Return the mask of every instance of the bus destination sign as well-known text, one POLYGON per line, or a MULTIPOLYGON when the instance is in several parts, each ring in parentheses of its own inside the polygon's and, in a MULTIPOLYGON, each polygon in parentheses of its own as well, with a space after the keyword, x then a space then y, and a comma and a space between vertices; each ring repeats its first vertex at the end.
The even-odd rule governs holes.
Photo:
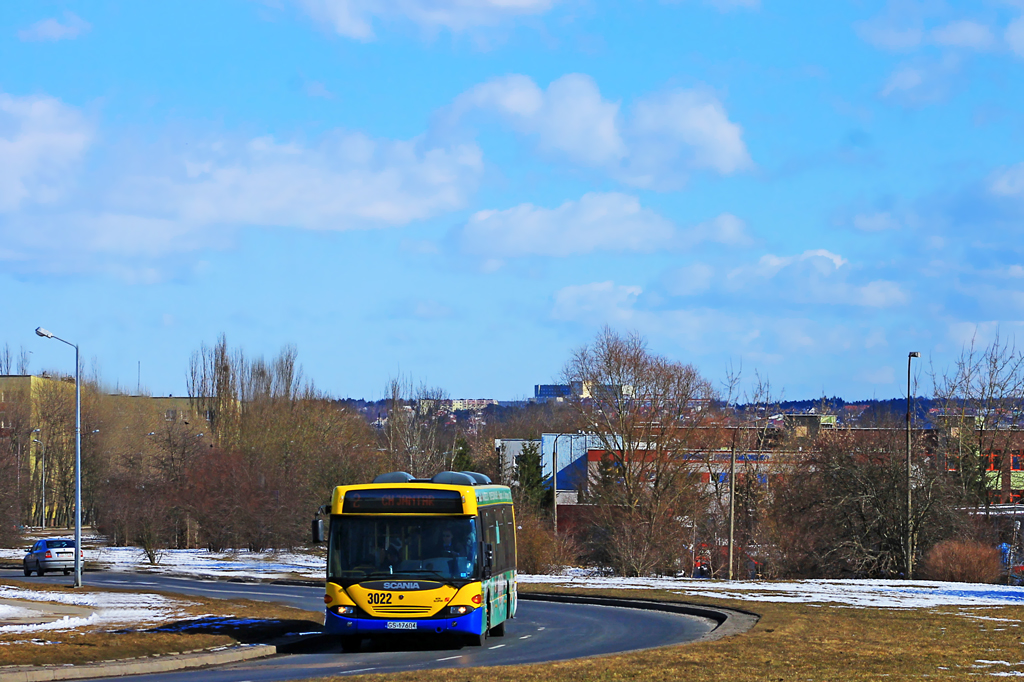
POLYGON ((460 492, 451 490, 380 489, 349 491, 345 493, 342 513, 417 513, 440 514, 459 514, 463 512, 462 496, 460 492))

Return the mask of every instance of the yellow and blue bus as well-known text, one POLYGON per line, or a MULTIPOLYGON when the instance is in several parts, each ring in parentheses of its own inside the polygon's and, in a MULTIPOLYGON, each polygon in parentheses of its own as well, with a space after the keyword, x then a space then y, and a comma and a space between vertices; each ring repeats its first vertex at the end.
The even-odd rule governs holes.
MULTIPOLYGON (((337 486, 330 505, 324 632, 339 636, 345 650, 358 649, 363 638, 405 632, 457 635, 478 646, 486 636, 504 636, 505 621, 515 616, 517 602, 516 579, 516 529, 510 488, 492 484, 488 477, 480 473, 444 471, 429 479, 417 479, 405 472, 393 472, 376 477, 372 484, 337 486)), ((324 524, 319 520, 314 522, 314 540, 324 541, 324 524)))

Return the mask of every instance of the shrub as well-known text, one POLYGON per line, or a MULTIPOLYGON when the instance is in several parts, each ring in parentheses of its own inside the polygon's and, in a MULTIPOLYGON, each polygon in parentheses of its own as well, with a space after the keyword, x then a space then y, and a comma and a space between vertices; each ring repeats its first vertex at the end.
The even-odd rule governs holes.
POLYGON ((958 582, 994 583, 999 580, 1002 569, 1000 554, 996 548, 977 542, 958 540, 947 540, 934 545, 925 557, 922 569, 923 576, 934 580, 958 582))
POLYGON ((555 540, 553 533, 546 523, 536 516, 524 514, 517 518, 517 535, 516 539, 517 553, 517 567, 519 572, 530 574, 540 574, 549 573, 556 563, 555 558, 556 551, 555 540))

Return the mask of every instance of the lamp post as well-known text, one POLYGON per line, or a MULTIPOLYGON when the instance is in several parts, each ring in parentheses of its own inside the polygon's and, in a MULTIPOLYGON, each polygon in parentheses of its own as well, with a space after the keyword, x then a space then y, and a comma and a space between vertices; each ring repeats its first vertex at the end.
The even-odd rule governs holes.
POLYGON ((920 357, 920 352, 909 352, 908 357, 907 384, 906 438, 906 483, 907 487, 906 512, 906 579, 911 580, 913 576, 913 543, 912 520, 912 494, 911 481, 912 477, 911 456, 911 360, 920 357))
POLYGON ((46 500, 45 489, 46 477, 45 454, 46 447, 44 443, 38 439, 33 439, 33 442, 39 445, 41 449, 41 473, 42 483, 41 487, 42 491, 41 498, 41 528, 45 529, 46 500))
POLYGON ((552 461, 552 481, 553 503, 553 529, 554 535, 557 539, 558 533, 557 500, 557 456, 558 440, 564 434, 556 434, 554 442, 552 461))
POLYGON ((38 336, 58 340, 75 349, 75 397, 76 409, 75 432, 75 551, 74 578, 74 587, 82 587, 82 569, 81 560, 82 556, 81 533, 81 402, 79 349, 78 345, 56 336, 51 332, 41 327, 36 327, 35 332, 38 336))

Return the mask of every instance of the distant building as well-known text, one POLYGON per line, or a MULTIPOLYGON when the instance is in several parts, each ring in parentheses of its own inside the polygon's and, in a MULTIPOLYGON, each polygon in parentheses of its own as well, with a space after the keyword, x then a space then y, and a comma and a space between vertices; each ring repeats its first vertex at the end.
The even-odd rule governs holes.
POLYGON ((551 384, 547 385, 535 385, 533 402, 544 403, 550 401, 560 402, 568 398, 575 397, 579 393, 573 390, 573 386, 566 384, 551 384))
POLYGON ((498 401, 494 399, 453 399, 451 402, 451 411, 458 411, 463 410, 476 411, 484 409, 489 406, 498 404, 498 401))
POLYGON ((522 452, 525 445, 532 444, 536 445, 540 449, 541 441, 529 439, 495 439, 495 448, 501 467, 503 481, 512 482, 516 481, 518 466, 517 461, 522 452))

